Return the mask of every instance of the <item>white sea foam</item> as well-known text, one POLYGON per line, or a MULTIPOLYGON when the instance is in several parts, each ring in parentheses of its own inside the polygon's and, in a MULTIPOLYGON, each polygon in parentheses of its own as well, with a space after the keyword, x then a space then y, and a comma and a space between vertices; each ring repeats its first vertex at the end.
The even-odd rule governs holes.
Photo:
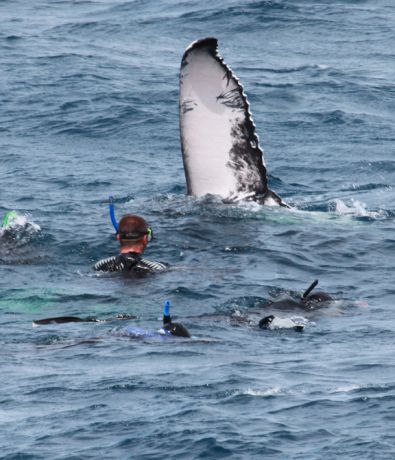
POLYGON ((274 396, 282 393, 282 391, 280 387, 273 387, 263 390, 262 390, 250 388, 238 392, 238 394, 243 395, 255 396, 260 397, 265 397, 274 396))
POLYGON ((342 215, 360 217, 364 217, 377 218, 385 216, 385 212, 381 210, 377 211, 371 211, 367 210, 366 205, 360 201, 352 199, 350 205, 348 205, 339 199, 335 199, 333 203, 335 213, 342 215))
POLYGON ((390 387, 389 386, 388 384, 362 384, 350 383, 342 386, 336 387, 330 392, 333 393, 349 393, 358 390, 370 389, 381 390, 386 390, 390 387))
POLYGON ((330 392, 333 393, 346 393, 351 392, 357 390, 361 388, 361 386, 357 384, 350 384, 346 385, 337 387, 330 392))

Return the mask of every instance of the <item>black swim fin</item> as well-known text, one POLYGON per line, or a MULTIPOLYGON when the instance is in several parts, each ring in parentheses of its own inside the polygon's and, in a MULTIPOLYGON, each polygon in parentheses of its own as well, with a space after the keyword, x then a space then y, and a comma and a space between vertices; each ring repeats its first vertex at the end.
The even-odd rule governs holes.
POLYGON ((315 280, 306 290, 303 294, 302 297, 302 299, 305 299, 312 291, 318 284, 318 280, 315 280))
POLYGON ((125 314, 120 314, 113 318, 100 319, 93 317, 87 317, 83 318, 72 316, 63 316, 47 318, 39 320, 33 320, 33 326, 39 325, 58 324, 72 323, 81 322, 110 322, 116 320, 127 320, 136 319, 136 316, 125 314))

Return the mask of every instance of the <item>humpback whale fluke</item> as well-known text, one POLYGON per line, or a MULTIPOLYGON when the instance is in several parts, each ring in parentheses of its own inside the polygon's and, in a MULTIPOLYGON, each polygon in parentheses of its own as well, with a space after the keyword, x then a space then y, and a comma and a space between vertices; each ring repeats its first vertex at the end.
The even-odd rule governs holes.
POLYGON ((216 38, 206 38, 193 42, 186 50, 182 59, 180 73, 180 125, 181 143, 188 194, 198 196, 213 194, 221 196, 225 201, 254 200, 264 204, 278 204, 287 206, 279 196, 268 188, 266 168, 253 121, 248 100, 238 79, 219 54, 216 38))

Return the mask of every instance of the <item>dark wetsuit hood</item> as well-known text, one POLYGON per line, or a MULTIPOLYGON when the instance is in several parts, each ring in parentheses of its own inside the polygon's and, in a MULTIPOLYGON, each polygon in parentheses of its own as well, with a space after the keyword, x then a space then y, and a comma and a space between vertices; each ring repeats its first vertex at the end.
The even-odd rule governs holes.
POLYGON ((190 334, 186 327, 179 323, 168 323, 166 324, 162 327, 172 335, 180 337, 183 337, 190 338, 190 334))

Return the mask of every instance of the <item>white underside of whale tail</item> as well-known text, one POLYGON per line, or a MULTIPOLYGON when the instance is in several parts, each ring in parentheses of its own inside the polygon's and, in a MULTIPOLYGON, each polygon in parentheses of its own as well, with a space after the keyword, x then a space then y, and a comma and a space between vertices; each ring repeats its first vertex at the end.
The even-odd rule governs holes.
POLYGON ((268 190, 266 170, 262 152, 252 119, 247 98, 239 81, 218 53, 216 38, 207 38, 192 43, 185 52, 182 60, 180 74, 180 122, 181 142, 188 194, 198 196, 209 194, 218 195, 228 201, 237 201, 243 199, 258 199, 264 203, 265 197, 281 205, 283 200, 268 190))

